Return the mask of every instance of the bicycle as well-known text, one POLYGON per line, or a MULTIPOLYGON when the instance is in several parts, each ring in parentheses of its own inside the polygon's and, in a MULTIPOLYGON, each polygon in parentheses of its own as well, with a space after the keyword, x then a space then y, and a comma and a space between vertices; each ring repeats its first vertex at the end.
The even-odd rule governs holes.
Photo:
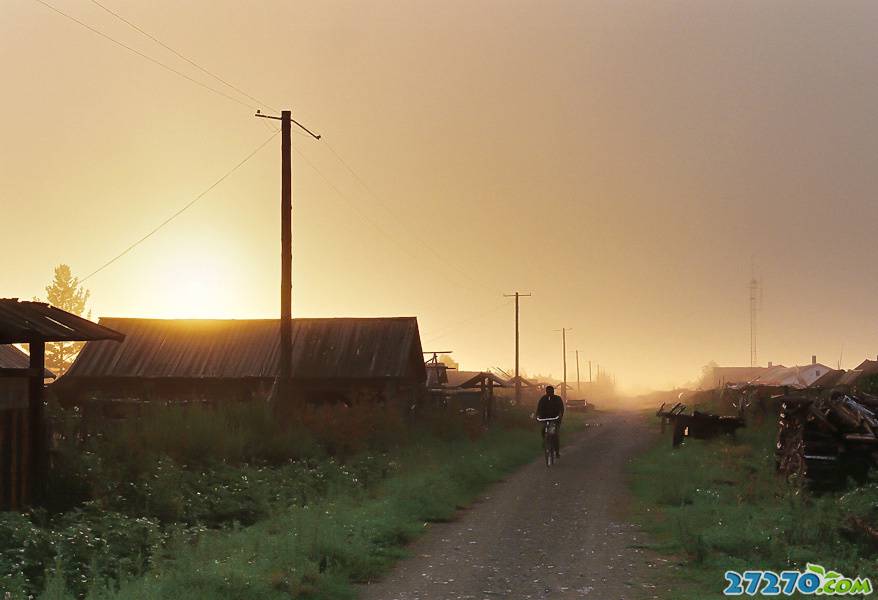
POLYGON ((551 467, 554 463, 556 454, 559 450, 558 425, 559 427, 560 416, 556 417, 543 419, 537 418, 537 421, 543 423, 543 443, 546 465, 547 467, 551 467))

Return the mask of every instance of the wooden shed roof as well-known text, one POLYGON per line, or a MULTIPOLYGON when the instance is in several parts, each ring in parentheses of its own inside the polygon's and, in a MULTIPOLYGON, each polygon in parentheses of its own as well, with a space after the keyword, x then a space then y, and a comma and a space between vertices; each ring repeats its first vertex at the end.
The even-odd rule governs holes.
MULTIPOLYGON (((235 320, 101 318, 100 323, 125 334, 124 343, 88 342, 64 378, 106 377, 125 378, 275 378, 278 374, 279 336, 279 319, 235 320)), ((426 378, 416 317, 390 318, 324 318, 292 319, 293 352, 291 374, 294 379, 416 379, 423 382, 426 378)))
POLYGON ((45 303, 30 301, 21 301, 16 298, 0 299, 0 344, 39 342, 110 340, 120 341, 124 338, 123 334, 45 303))

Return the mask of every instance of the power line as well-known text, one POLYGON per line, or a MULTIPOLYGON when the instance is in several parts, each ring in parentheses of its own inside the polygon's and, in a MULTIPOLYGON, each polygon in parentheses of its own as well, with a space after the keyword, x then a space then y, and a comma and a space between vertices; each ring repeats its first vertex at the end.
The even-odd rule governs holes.
POLYGON ((181 77, 195 84, 219 95, 227 99, 247 107, 258 110, 258 106, 245 102, 242 100, 210 86, 134 48, 124 43, 119 41, 96 28, 57 8, 44 0, 34 0, 58 14, 76 23, 94 33, 135 54, 181 77))
POLYGON ((161 229, 192 206, 240 168, 254 156, 274 138, 280 130, 274 132, 263 142, 245 157, 223 175, 189 202, 174 213, 145 235, 130 245, 121 252, 85 277, 80 282, 84 282, 121 258, 161 229))
MULTIPOLYGON (((392 218, 398 215, 388 207, 378 196, 365 181, 342 157, 329 143, 324 140, 324 144, 335 157, 372 198, 374 202, 386 211, 392 218)), ((441 261, 445 261, 445 258, 434 248, 422 240, 418 240, 420 245, 432 253, 435 257, 441 261)), ((480 285, 477 281, 465 272, 453 269, 455 273, 467 279, 475 285, 480 285)))
POLYGON ((114 17, 126 24, 159 45, 214 79, 262 106, 276 111, 277 109, 253 96, 211 71, 200 65, 177 50, 162 41, 136 24, 106 6, 97 0, 91 0, 91 2, 114 17))
POLYGON ((428 344, 433 342, 446 336, 460 327, 470 323, 480 318, 487 316, 496 312, 512 303, 511 301, 505 301, 500 304, 462 320, 453 323, 439 330, 440 333, 429 338, 424 341, 424 344, 428 344))
MULTIPOLYGON (((397 237, 390 234, 370 215, 362 210, 341 191, 308 157, 297 148, 292 148, 299 157, 303 159, 330 187, 338 196, 342 200, 363 218, 367 221, 381 234, 387 239, 397 245, 401 250, 418 264, 422 264, 422 259, 413 254, 409 249, 408 245, 397 237)), ((466 288, 472 291, 478 291, 473 288, 463 284, 463 282, 455 282, 446 276, 444 278, 451 284, 466 288)))

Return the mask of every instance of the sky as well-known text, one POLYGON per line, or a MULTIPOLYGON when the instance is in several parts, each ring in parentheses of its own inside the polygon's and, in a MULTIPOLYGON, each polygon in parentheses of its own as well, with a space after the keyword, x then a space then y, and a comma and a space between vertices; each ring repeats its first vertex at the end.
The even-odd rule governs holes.
MULTIPOLYGON (((702 364, 749 365, 749 280, 753 271, 763 284, 758 351, 759 363, 807 364, 814 353, 824 364, 849 368, 878 353, 878 324, 874 315, 878 164, 878 4, 870 1, 708 1, 704 0, 308 2, 269 0, 257 4, 224 0, 101 0, 102 4, 255 99, 244 97, 145 37, 89 0, 44 0, 52 6, 184 75, 241 100, 234 102, 99 36, 35 0, 0 0, 0 224, 0 297, 38 297, 60 262, 85 278, 199 195, 273 135, 271 123, 252 114, 284 109, 323 138, 293 134, 294 316, 417 315, 425 350, 450 350, 466 370, 514 365, 513 307, 503 293, 531 292, 521 303, 522 369, 562 377, 561 327, 569 328, 567 349, 613 373, 625 391, 678 385, 698 377, 702 364)), ((279 312, 279 137, 272 138, 259 152, 156 234, 87 280, 93 316, 270 318, 279 312)), ((576 378, 571 352, 568 378, 576 378)))

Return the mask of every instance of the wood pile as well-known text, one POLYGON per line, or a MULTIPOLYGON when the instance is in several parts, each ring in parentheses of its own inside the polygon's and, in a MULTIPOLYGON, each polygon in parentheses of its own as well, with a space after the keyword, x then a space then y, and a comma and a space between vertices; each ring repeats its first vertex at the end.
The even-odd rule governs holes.
POLYGON ((860 482, 865 481, 870 468, 878 465, 878 398, 862 395, 854 396, 837 392, 812 398, 803 394, 786 396, 781 403, 776 450, 776 464, 778 471, 796 484, 843 485, 849 476, 860 482))
POLYGON ((724 416, 695 411, 691 414, 685 414, 686 405, 678 403, 669 409, 666 409, 666 404, 662 404, 656 414, 662 419, 662 432, 667 424, 671 424, 673 433, 672 443, 674 447, 678 447, 686 436, 698 439, 709 439, 722 434, 733 435, 737 429, 746 425, 742 417, 724 416))

